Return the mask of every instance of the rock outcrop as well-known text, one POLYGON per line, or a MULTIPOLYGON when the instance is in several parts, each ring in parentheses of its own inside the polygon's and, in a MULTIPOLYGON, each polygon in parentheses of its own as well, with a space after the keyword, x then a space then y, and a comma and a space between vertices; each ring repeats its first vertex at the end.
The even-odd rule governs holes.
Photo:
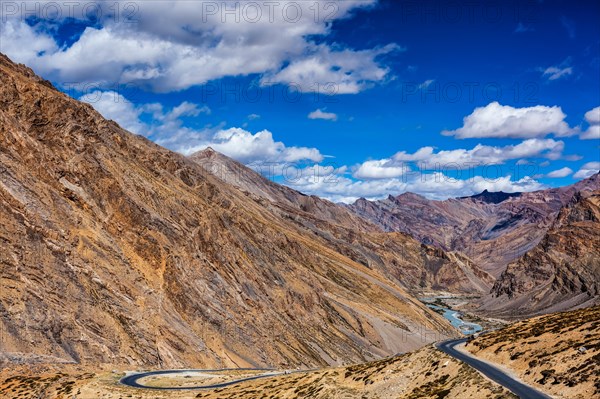
POLYGON ((592 305, 600 302, 600 189, 592 192, 586 191, 576 193, 568 204, 562 208, 552 226, 536 247, 508 266, 494 285, 492 291, 493 298, 487 300, 484 307, 488 312, 505 317, 517 317, 559 311, 575 307, 592 305))

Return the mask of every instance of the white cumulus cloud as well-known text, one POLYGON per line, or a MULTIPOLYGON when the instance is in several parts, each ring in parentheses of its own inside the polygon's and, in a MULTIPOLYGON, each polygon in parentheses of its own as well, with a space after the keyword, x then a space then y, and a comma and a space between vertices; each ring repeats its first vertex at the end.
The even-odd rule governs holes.
POLYGON ((354 171, 353 176, 360 179, 382 179, 402 176, 407 170, 407 166, 405 165, 399 164, 390 159, 383 159, 381 160, 373 160, 367 161, 359 165, 357 169, 354 171))
POLYGON ((324 110, 318 109, 314 111, 310 113, 309 112, 308 118, 314 120, 320 119, 322 120, 337 121, 338 117, 338 115, 334 113, 326 112, 324 110))
POLYGON ((355 94, 369 87, 375 82, 383 81, 389 73, 389 69, 380 65, 375 58, 400 49, 397 45, 388 45, 381 48, 357 51, 344 49, 340 50, 332 49, 329 45, 312 45, 308 54, 294 60, 284 68, 276 73, 266 74, 261 81, 262 86, 269 86, 275 84, 286 84, 301 92, 314 92, 327 95, 348 94, 355 94))
POLYGON ((600 106, 599 106, 595 108, 587 112, 586 111, 585 117, 586 121, 591 124, 600 124, 600 106))
POLYGON ((581 132, 579 137, 584 140, 596 139, 600 139, 600 106, 599 106, 585 113, 585 119, 590 125, 587 130, 581 132))
POLYGON ((600 171, 600 162, 589 162, 585 164, 573 175, 573 177, 583 179, 591 176, 600 171))
POLYGON ((459 138, 528 138, 543 137, 550 134, 561 137, 574 135, 577 131, 569 127, 565 120, 566 116, 560 107, 556 106, 549 107, 540 105, 523 108, 517 108, 502 105, 497 102, 492 102, 486 106, 477 108, 469 115, 463 119, 463 126, 455 130, 443 131, 442 134, 459 138))
POLYGON ((563 168, 549 172, 546 176, 546 177, 551 178, 563 178, 568 176, 572 174, 573 172, 572 168, 567 167, 563 167, 563 168))
POLYGON ((26 63, 43 76, 61 83, 73 82, 98 84, 104 89, 120 84, 132 83, 157 92, 177 91, 223 78, 259 74, 263 85, 280 84, 291 85, 303 91, 316 91, 326 94, 356 93, 388 78, 389 70, 376 59, 398 48, 395 44, 364 50, 356 50, 340 45, 326 44, 324 40, 330 33, 333 21, 348 18, 357 10, 372 7, 378 0, 328 1, 299 2, 295 1, 261 2, 207 1, 178 1, 116 2, 108 0, 93 2, 93 9, 99 17, 97 23, 90 23, 84 12, 90 3, 71 2, 67 4, 42 0, 31 5, 14 2, 17 12, 4 15, 0 22, 2 34, 2 51, 18 62, 26 63), (59 45, 47 32, 54 31, 71 16, 90 25, 73 44, 59 45), (38 14, 39 22, 32 27, 21 16, 20 7, 27 8, 29 14, 38 14), (51 5, 60 9, 59 17, 50 19, 45 10, 51 5), (122 12, 115 18, 116 8, 122 12))
POLYGON ((483 165, 498 165, 510 160, 519 160, 524 163, 526 159, 539 158, 545 158, 555 160, 561 158, 564 147, 564 142, 551 139, 528 139, 516 145, 509 145, 501 147, 478 144, 473 149, 440 150, 436 152, 433 147, 423 147, 412 154, 402 150, 389 158, 378 160, 369 160, 357 166, 354 170, 353 177, 364 179, 383 179, 402 176, 410 169, 408 164, 414 164, 421 169, 426 170, 440 169, 445 170, 464 170, 483 165))
POLYGON ((308 160, 318 162, 322 161, 323 157, 317 149, 304 147, 287 147, 284 143, 275 141, 271 132, 267 130, 260 131, 254 134, 241 128, 232 128, 219 131, 212 136, 208 142, 186 151, 188 153, 192 153, 210 146, 217 151, 245 163, 260 162, 287 162, 291 163, 303 160, 308 160))

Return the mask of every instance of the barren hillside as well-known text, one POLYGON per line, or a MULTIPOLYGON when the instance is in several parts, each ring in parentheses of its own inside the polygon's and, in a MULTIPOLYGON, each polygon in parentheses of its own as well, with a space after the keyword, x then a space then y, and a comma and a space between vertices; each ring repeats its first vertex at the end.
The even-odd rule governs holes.
POLYGON ((285 218, 239 190, 206 173, 198 164, 127 132, 101 116, 90 107, 65 96, 24 66, 16 66, 4 56, 0 57, 0 271, 1 349, 4 362, 62 362, 152 365, 156 367, 274 365, 325 365, 372 359, 420 347, 434 338, 456 334, 440 317, 423 306, 403 288, 377 271, 353 260, 331 241, 285 218))

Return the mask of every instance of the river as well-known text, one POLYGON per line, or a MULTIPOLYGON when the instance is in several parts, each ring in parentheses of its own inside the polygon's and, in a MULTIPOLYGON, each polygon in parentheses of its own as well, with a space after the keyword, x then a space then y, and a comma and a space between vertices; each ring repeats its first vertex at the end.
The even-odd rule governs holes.
POLYGON ((478 324, 470 322, 463 321, 460 317, 460 312, 450 309, 427 303, 425 304, 432 309, 436 310, 443 311, 443 315, 452 325, 458 329, 465 335, 470 335, 482 331, 482 326, 478 324))

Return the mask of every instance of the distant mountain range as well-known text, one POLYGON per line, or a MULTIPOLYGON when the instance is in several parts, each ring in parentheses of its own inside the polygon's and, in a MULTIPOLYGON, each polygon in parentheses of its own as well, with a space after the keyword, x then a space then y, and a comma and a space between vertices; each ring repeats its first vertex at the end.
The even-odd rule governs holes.
POLYGON ((545 312, 565 310, 584 304, 598 303, 598 292, 600 248, 600 227, 595 206, 600 189, 600 173, 570 186, 526 193, 493 193, 486 191, 477 195, 442 201, 434 201, 409 193, 379 201, 359 200, 348 206, 350 210, 387 231, 398 231, 406 233, 432 246, 462 254, 480 268, 498 279, 489 294, 484 296, 482 306, 479 311, 489 315, 517 318, 545 312), (576 211, 580 220, 575 223, 565 223, 566 215, 576 211))
POLYGON ((473 196, 439 201, 429 200, 416 194, 408 193, 378 201, 369 201, 361 199, 348 206, 351 211, 375 224, 387 232, 397 231, 406 233, 418 239, 422 242, 449 251, 457 251, 468 257, 487 272, 497 277, 504 271, 509 263, 515 260, 537 245, 551 226, 561 208, 567 204, 578 191, 592 191, 600 188, 600 178, 597 174, 572 186, 525 193, 491 193, 487 191, 473 196))
POLYGON ((460 199, 465 199, 469 198, 483 202, 487 203, 496 204, 500 203, 510 198, 515 198, 521 196, 522 193, 518 192, 514 193, 506 193, 501 191, 499 192, 489 192, 486 188, 482 193, 478 194, 468 197, 460 197, 460 199))

